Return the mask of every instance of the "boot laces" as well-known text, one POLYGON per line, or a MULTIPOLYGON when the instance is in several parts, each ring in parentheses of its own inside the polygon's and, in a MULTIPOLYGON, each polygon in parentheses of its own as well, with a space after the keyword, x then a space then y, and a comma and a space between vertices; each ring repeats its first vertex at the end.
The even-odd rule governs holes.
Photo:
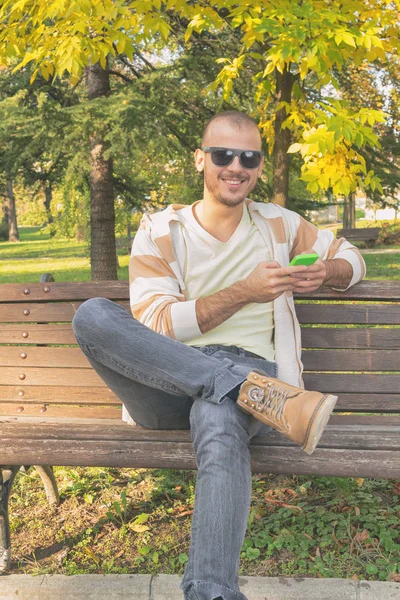
POLYGON ((271 414, 271 417, 278 421, 284 421, 286 427, 287 425, 286 419, 284 419, 283 411, 286 403, 287 398, 291 390, 276 386, 271 384, 268 389, 268 396, 267 394, 264 401, 262 404, 261 410, 262 410, 271 414))

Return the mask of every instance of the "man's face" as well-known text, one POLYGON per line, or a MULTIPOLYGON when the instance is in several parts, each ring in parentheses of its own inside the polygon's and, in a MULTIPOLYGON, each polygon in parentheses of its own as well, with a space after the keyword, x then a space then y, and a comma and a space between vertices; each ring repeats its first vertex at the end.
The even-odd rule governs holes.
MULTIPOLYGON (((232 163, 225 167, 220 167, 213 164, 210 154, 196 149, 195 157, 196 167, 199 172, 204 171, 205 196, 217 202, 227 206, 234 207, 244 202, 245 199, 254 188, 261 173, 264 160, 262 160, 259 167, 255 169, 246 169, 240 163, 239 156, 235 157, 232 163)), ((235 149, 252 150, 261 150, 261 140, 257 127, 247 126, 238 127, 231 124, 228 120, 218 119, 212 123, 207 133, 204 146, 211 146, 235 149)))

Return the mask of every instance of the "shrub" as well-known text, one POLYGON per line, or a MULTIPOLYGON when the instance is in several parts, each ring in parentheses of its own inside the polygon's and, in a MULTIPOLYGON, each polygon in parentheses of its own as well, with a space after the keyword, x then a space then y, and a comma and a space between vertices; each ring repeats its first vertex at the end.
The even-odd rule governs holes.
POLYGON ((392 245, 400 243, 400 223, 394 223, 390 224, 387 222, 383 222, 377 241, 378 244, 392 245))

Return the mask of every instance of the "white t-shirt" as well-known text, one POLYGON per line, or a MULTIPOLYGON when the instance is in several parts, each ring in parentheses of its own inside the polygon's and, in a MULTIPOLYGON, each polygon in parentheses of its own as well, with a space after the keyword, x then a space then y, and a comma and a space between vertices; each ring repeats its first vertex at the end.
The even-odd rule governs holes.
MULTIPOLYGON (((181 210, 179 215, 185 244, 187 257, 184 274, 184 279, 188 301, 211 295, 247 277, 259 262, 271 260, 269 252, 245 205, 242 218, 236 230, 227 242, 220 241, 204 230, 193 215, 193 204, 181 210)), ((202 335, 184 342, 189 345, 198 346, 218 344, 239 346, 268 360, 274 360, 273 329, 273 303, 249 303, 218 326, 202 335)))

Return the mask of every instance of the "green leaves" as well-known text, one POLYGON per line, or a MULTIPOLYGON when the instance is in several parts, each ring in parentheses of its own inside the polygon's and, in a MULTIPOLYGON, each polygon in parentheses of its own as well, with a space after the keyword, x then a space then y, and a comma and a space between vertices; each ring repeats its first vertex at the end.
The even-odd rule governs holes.
POLYGON ((257 548, 252 548, 250 547, 246 549, 246 556, 250 561, 259 558, 260 554, 260 550, 257 548))
POLYGON ((59 0, 49 3, 42 0, 31 4, 29 10, 25 10, 25 0, 14 3, 10 2, 3 3, 0 18, 3 28, 0 32, 0 63, 6 64, 15 58, 19 59, 16 69, 20 69, 33 60, 38 71, 46 78, 53 74, 60 76, 67 73, 76 80, 88 64, 98 62, 105 68, 108 57, 115 55, 115 41, 118 52, 126 52, 128 45, 134 41, 139 43, 159 34, 164 42, 168 40, 170 27, 163 13, 163 3, 159 0, 147 0, 132 2, 127 6, 123 0, 83 0, 71 4, 67 10, 63 1, 59 0), (48 64, 52 65, 52 72, 48 64))
POLYGON ((299 152, 302 148, 302 144, 300 143, 295 143, 291 145, 288 150, 288 153, 294 153, 299 152))
POLYGON ((363 145, 378 146, 379 142, 373 128, 376 122, 382 122, 384 115, 378 111, 363 109, 356 112, 350 110, 345 104, 341 104, 337 99, 323 105, 325 110, 319 110, 316 115, 315 126, 310 128, 304 127, 302 143, 297 142, 290 146, 288 152, 293 153, 300 152, 304 160, 301 179, 307 183, 307 188, 313 195, 331 188, 334 194, 341 195, 347 195, 359 188, 382 189, 378 179, 372 170, 367 175, 365 159, 354 149, 363 145))
MULTIPOLYGON (((0 6, 0 65, 8 65, 16 73, 32 65, 32 82, 40 75, 47 79, 67 76, 73 85, 78 83, 87 65, 98 62, 104 69, 120 54, 132 59, 136 51, 155 43, 161 48, 169 45, 173 27, 176 36, 176 24, 187 23, 184 40, 189 49, 209 33, 214 41, 222 34, 233 31, 240 50, 215 53, 221 70, 208 90, 217 96, 221 89, 220 101, 231 102, 239 80, 253 77, 251 85, 254 92, 254 114, 261 116, 260 126, 272 154, 274 147, 276 115, 279 110, 279 92, 276 81, 279 74, 289 73, 295 82, 282 127, 290 132, 293 143, 288 153, 300 153, 303 161, 302 177, 311 193, 317 194, 332 186, 336 193, 346 193, 362 183, 364 165, 359 155, 366 148, 378 148, 377 124, 384 122, 384 115, 367 106, 359 112, 356 119, 330 99, 323 101, 328 89, 340 90, 340 76, 347 64, 364 65, 377 64, 379 69, 399 53, 400 24, 393 17, 386 1, 374 0, 365 5, 356 0, 327 5, 326 0, 305 0, 301 3, 291 0, 282 4, 269 0, 254 4, 233 0, 215 0, 201 3, 188 0, 109 0, 50 1, 6 0, 0 6)), ((376 174, 367 179, 371 189, 380 190, 376 174)))
POLYGON ((145 513, 142 513, 136 517, 130 524, 129 522, 129 528, 134 531, 138 533, 141 533, 149 530, 151 528, 147 525, 143 525, 148 521, 149 515, 145 513))

